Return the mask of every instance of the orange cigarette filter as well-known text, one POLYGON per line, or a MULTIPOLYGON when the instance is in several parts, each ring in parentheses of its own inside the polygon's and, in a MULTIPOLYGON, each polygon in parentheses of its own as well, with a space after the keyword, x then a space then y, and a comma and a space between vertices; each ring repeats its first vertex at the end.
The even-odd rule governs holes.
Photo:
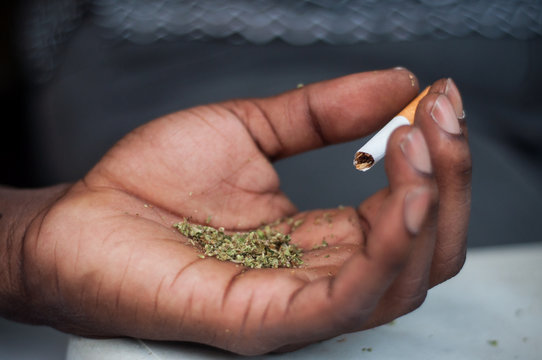
POLYGON ((408 120, 410 124, 414 123, 415 114, 417 107, 419 103, 428 93, 430 89, 429 85, 401 111, 397 116, 402 116, 408 120))

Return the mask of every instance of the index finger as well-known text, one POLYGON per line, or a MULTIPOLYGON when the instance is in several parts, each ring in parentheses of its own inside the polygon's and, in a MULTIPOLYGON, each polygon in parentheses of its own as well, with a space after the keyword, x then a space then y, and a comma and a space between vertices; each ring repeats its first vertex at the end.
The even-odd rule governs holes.
POLYGON ((241 118, 259 147, 268 157, 274 159, 281 158, 330 144, 347 141, 368 135, 384 125, 412 99, 419 91, 418 81, 412 73, 402 67, 396 69, 376 71, 354 74, 331 80, 316 83, 269 98, 232 101, 222 104, 241 118))

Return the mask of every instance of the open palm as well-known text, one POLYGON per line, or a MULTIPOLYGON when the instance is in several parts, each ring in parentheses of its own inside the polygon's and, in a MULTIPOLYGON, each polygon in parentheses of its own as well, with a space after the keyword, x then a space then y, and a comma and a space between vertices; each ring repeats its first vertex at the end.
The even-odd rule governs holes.
MULTIPOLYGON (((246 354, 256 354, 296 346, 381 324, 414 309, 422 302, 429 287, 450 277, 461 268, 467 218, 446 220, 464 201, 466 186, 462 188, 461 201, 455 200, 460 192, 442 179, 458 167, 437 164, 447 157, 431 124, 420 114, 419 125, 428 141, 435 176, 423 173, 409 165, 397 145, 408 130, 402 129, 390 142, 387 162, 390 187, 374 195, 357 209, 348 208, 320 210, 299 213, 282 191, 271 161, 331 143, 358 138, 378 129, 417 93, 406 70, 392 70, 355 75, 310 86, 268 99, 241 100, 193 108, 157 119, 131 132, 114 146, 91 171, 50 208, 40 224, 35 223, 25 244, 27 285, 44 310, 55 319, 47 321, 58 329, 90 336, 130 336, 150 339, 195 341, 246 354), (283 222, 280 230, 291 233, 293 242, 304 250, 303 266, 295 269, 250 269, 208 257, 201 259, 200 252, 172 227, 184 217, 195 223, 221 226, 230 231, 246 231, 285 217, 300 220, 295 228, 283 222), (404 199, 414 192, 413 205, 404 199)), ((439 85, 427 98, 428 105, 439 93, 439 85)), ((457 140, 457 147, 466 147, 465 140, 457 140)))

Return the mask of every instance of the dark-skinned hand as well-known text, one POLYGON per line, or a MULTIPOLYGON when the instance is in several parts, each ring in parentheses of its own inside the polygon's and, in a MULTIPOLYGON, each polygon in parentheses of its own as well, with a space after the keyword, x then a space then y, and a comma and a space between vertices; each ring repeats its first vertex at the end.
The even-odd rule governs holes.
POLYGON ((117 143, 83 179, 73 184, 38 190, 2 189, 7 204, 1 221, 4 276, 0 292, 2 315, 16 319, 49 325, 67 332, 95 337, 126 336, 148 339, 189 341, 207 344, 244 355, 289 350, 323 339, 380 325, 415 309, 423 302, 429 288, 454 276, 464 264, 470 203, 470 156, 460 94, 450 78, 436 81, 417 109, 414 126, 398 128, 389 140, 385 165, 390 185, 366 200, 356 208, 325 209, 300 212, 282 192, 272 161, 330 144, 356 139, 380 129, 420 91, 415 77, 404 68, 356 74, 310 85, 271 98, 239 100, 192 108, 159 118, 134 130, 117 143), (200 258, 201 253, 171 226, 184 218, 232 231, 246 231, 285 217, 304 220, 294 231, 286 224, 281 227, 304 252, 301 268, 251 269, 210 257, 200 258), (318 248, 324 238, 328 246, 318 248))

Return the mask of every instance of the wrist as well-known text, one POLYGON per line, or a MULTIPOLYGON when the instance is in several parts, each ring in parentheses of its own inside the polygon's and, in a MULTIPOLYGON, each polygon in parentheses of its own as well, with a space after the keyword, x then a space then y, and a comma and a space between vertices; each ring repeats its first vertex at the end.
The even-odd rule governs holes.
POLYGON ((24 320, 25 293, 23 260, 24 255, 23 251, 25 235, 31 223, 38 221, 45 215, 47 211, 67 190, 69 185, 63 184, 51 187, 38 189, 19 189, 0 186, 0 310, 0 316, 18 320, 24 320))

